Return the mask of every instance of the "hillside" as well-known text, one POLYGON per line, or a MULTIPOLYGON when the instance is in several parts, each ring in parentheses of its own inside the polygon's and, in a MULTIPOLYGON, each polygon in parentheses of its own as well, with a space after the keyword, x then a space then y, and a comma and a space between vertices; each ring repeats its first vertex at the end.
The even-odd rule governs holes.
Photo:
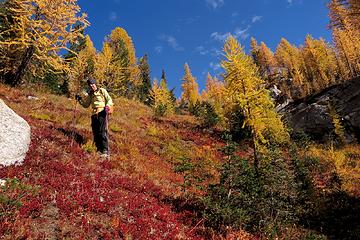
MULTIPOLYGON (((222 229, 223 226, 209 227, 217 222, 211 222, 217 213, 205 220, 201 214, 205 210, 201 200, 207 193, 207 188, 211 183, 218 184, 223 163, 230 161, 221 150, 227 145, 217 130, 202 129, 197 126, 197 121, 194 117, 185 115, 173 115, 155 120, 151 109, 137 102, 121 98, 115 99, 116 110, 109 121, 111 157, 110 161, 99 158, 92 143, 89 111, 75 104, 74 100, 59 96, 35 91, 29 88, 21 89, 10 88, 0 84, 0 98, 31 125, 31 145, 23 165, 0 168, 0 179, 8 179, 8 184, 2 188, 0 194, 1 218, 0 233, 1 239, 223 239, 219 233, 227 233, 227 239, 265 239, 269 236, 260 232, 252 235, 243 231, 231 231, 231 228, 222 229)), ((281 232, 280 239, 310 239, 318 233, 325 239, 351 239, 359 232, 357 228, 359 207, 358 203, 359 189, 358 168, 360 149, 357 145, 348 146, 338 149, 312 144, 305 147, 308 143, 303 139, 304 150, 293 156, 291 150, 285 150, 286 169, 291 173, 295 171, 290 163, 296 158, 303 159, 298 167, 302 171, 294 175, 313 184, 314 189, 301 186, 302 191, 309 195, 297 195, 300 203, 310 207, 299 220, 299 227, 290 226, 281 232), (304 167, 308 167, 312 180, 308 179, 304 167)), ((282 195, 293 180, 279 177, 279 185, 265 185, 282 195)), ((248 158, 253 152, 246 141, 241 141, 236 151, 236 155, 248 158)), ((254 214, 260 213, 264 209, 258 209, 254 214)), ((267 183, 277 179, 266 179, 267 183)), ((229 216, 233 213, 229 210, 229 216)))
POLYGON ((191 212, 177 213, 171 202, 181 195, 183 176, 174 172, 174 167, 183 157, 201 162, 203 171, 197 174, 208 175, 209 181, 216 179, 215 165, 219 163, 220 156, 217 150, 223 143, 208 134, 198 131, 192 117, 179 116, 158 121, 153 119, 151 109, 138 103, 123 99, 115 99, 116 111, 110 121, 111 161, 105 161, 98 158, 91 143, 90 112, 78 105, 74 111, 74 100, 54 95, 35 93, 28 89, 21 90, 11 89, 2 85, 0 89, 0 96, 7 104, 30 124, 32 133, 30 149, 23 165, 0 169, 0 178, 18 178, 9 194, 15 201, 6 205, 4 223, 0 228, 0 235, 4 235, 4 239, 12 239, 26 237, 33 239, 45 238, 50 239, 82 237, 112 239, 113 237, 131 239, 195 239, 191 212), (16 207, 20 201, 22 206, 16 207), (74 127, 74 113, 76 123, 74 127))

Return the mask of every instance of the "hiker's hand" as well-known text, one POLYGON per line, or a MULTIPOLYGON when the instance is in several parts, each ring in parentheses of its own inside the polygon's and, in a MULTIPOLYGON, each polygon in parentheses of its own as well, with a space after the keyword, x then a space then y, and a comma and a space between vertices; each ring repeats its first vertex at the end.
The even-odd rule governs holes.
POLYGON ((110 112, 110 107, 109 106, 105 106, 105 110, 107 114, 108 113, 110 112))
POLYGON ((80 95, 78 94, 76 94, 75 97, 76 100, 79 101, 82 99, 80 95))

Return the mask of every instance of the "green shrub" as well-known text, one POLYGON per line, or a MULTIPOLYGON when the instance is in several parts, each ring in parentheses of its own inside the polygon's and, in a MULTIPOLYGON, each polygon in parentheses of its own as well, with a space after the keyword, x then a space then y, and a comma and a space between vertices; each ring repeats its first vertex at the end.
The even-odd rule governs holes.
POLYGON ((219 121, 220 120, 219 117, 216 112, 214 107, 209 103, 205 101, 203 102, 197 102, 194 107, 193 107, 189 109, 190 113, 191 113, 198 118, 202 127, 207 127, 207 128, 215 126, 219 121))
POLYGON ((233 109, 225 114, 225 118, 227 119, 227 125, 228 123, 229 130, 234 140, 238 140, 248 138, 251 136, 251 129, 248 127, 244 127, 244 125, 245 117, 242 109, 238 107, 233 107, 233 109))
POLYGON ((167 112, 167 106, 163 104, 160 104, 155 107, 154 108, 154 113, 155 117, 160 117, 164 116, 167 112))
POLYGON ((183 175, 183 179, 182 190, 185 194, 189 188, 193 188, 202 189, 201 183, 205 181, 206 179, 210 177, 204 170, 205 165, 205 161, 192 161, 192 159, 186 156, 182 156, 178 158, 178 161, 173 168, 175 173, 179 173, 183 175))
POLYGON ((275 236, 288 224, 296 223, 298 219, 299 207, 297 200, 299 193, 299 185, 292 169, 285 161, 282 157, 281 152, 276 146, 270 146, 267 154, 263 154, 260 160, 258 172, 255 171, 252 161, 238 157, 234 154, 237 145, 229 140, 223 151, 227 156, 227 162, 223 164, 220 177, 220 183, 209 186, 207 195, 203 199, 205 207, 204 216, 210 226, 218 230, 225 229, 230 226, 233 229, 244 229, 255 232, 260 232, 266 236, 271 238, 275 236))
POLYGON ((33 196, 38 194, 38 192, 39 188, 24 184, 20 182, 21 181, 16 178, 12 178, 14 179, 6 179, 5 185, 0 187, 0 221, 2 220, 1 218, 9 215, 13 213, 15 209, 19 209, 23 204, 24 199, 25 199, 29 196, 33 196))

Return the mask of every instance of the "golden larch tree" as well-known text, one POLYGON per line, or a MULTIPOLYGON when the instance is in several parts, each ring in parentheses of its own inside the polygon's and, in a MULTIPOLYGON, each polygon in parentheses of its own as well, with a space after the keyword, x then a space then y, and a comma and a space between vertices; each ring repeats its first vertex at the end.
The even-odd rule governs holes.
POLYGON ((296 46, 292 45, 283 37, 276 49, 275 56, 279 70, 285 79, 292 79, 291 86, 289 86, 285 81, 280 83, 279 83, 281 91, 283 91, 289 97, 296 99, 300 98, 308 94, 310 91, 309 83, 306 81, 304 61, 300 51, 296 46))
POLYGON ((111 50, 113 58, 112 62, 117 66, 116 68, 120 71, 113 80, 114 82, 114 91, 121 95, 129 97, 133 97, 135 95, 135 91, 137 87, 140 83, 139 76, 140 72, 138 67, 137 62, 134 45, 131 38, 128 34, 124 28, 116 27, 107 38, 106 42, 108 43, 111 50))
POLYGON ((199 99, 199 94, 198 85, 196 81, 196 79, 192 74, 189 65, 185 62, 184 69, 185 73, 182 80, 182 94, 181 99, 183 103, 186 103, 189 107, 193 107, 199 99))
POLYGON ((275 60, 274 54, 267 46, 264 42, 261 42, 259 50, 259 59, 260 73, 263 78, 269 78, 272 74, 276 65, 276 58, 275 60))
POLYGON ((244 53, 243 49, 234 37, 230 36, 225 43, 224 48, 224 52, 225 60, 222 61, 221 64, 225 71, 224 76, 227 94, 227 98, 231 100, 231 104, 242 109, 245 119, 243 127, 247 126, 251 129, 252 137, 252 141, 254 148, 254 165, 256 170, 258 166, 258 158, 257 153, 260 147, 267 143, 269 138, 268 137, 278 142, 284 142, 288 140, 288 134, 284 126, 274 108, 274 105, 270 97, 269 93, 265 88, 265 82, 260 78, 257 67, 250 56, 248 56, 244 53))
POLYGON ((317 92, 335 83, 335 79, 338 70, 336 60, 335 53, 331 50, 330 45, 326 43, 324 39, 317 40, 308 35, 305 40, 305 43, 302 49, 303 57, 305 61, 305 65, 310 76, 310 80, 312 84, 313 91, 317 92))
POLYGON ((223 82, 219 80, 215 77, 212 77, 210 73, 208 73, 206 83, 205 89, 202 93, 202 100, 207 102, 211 104, 213 106, 216 113, 219 117, 222 121, 224 117, 225 94, 225 86, 223 82))
POLYGON ((6 81, 14 86, 20 84, 25 73, 29 71, 34 75, 41 78, 44 76, 44 71, 50 70, 58 72, 62 72, 69 69, 64 60, 58 53, 62 50, 68 50, 69 43, 76 40, 82 33, 82 31, 88 24, 85 14, 80 14, 80 8, 75 0, 13 0, 4 2, 5 14, 2 19, 9 27, 0 33, 0 49, 4 49, 8 57, 17 56, 17 61, 7 61, 15 65, 6 68, 6 81))
POLYGON ((259 53, 260 55, 259 51, 260 47, 257 42, 255 38, 253 37, 252 36, 250 43, 250 52, 254 62, 257 66, 260 66, 260 58, 259 53))
POLYGON ((348 68, 350 73, 350 77, 354 77, 360 74, 360 26, 359 24, 360 20, 359 9, 358 11, 359 4, 354 1, 346 1, 332 0, 328 5, 330 12, 329 14, 330 18, 330 26, 333 31, 333 38, 336 46, 339 52, 340 60, 343 61, 348 68))
POLYGON ((126 76, 125 77, 126 72, 125 72, 123 67, 116 63, 115 58, 113 52, 110 47, 108 42, 104 42, 102 51, 96 56, 95 67, 95 71, 94 75, 100 84, 110 90, 117 89, 118 85, 121 85, 124 80, 126 76))
POLYGON ((95 70, 96 54, 96 50, 88 34, 85 38, 85 42, 83 48, 76 56, 71 63, 71 67, 69 75, 69 90, 70 96, 72 96, 80 91, 80 89, 86 86, 86 80, 91 76, 93 76, 95 70))
POLYGON ((156 116, 163 116, 167 114, 175 112, 174 111, 174 107, 170 92, 168 89, 165 79, 161 79, 160 83, 158 83, 157 79, 154 79, 151 91, 150 90, 150 94, 152 101, 152 106, 154 110, 156 116))

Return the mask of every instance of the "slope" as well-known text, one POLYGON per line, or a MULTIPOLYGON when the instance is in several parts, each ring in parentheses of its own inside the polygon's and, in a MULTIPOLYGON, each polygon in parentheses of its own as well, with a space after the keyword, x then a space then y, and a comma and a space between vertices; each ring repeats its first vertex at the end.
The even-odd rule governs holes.
POLYGON ((197 129, 193 118, 186 116, 174 116, 160 120, 153 119, 151 109, 136 102, 124 99, 115 99, 116 111, 110 120, 110 135, 111 161, 105 161, 98 158, 91 143, 90 112, 75 105, 75 101, 59 96, 36 92, 30 89, 13 89, 0 85, 0 97, 31 125, 31 146, 23 165, 4 168, 0 169, 0 179, 9 179, 3 195, 0 234, 5 239, 16 239, 20 238, 39 239, 79 238, 116 239, 196 239, 194 228, 194 217, 190 211, 177 212, 171 203, 185 191, 201 193, 201 190, 193 188, 184 179, 184 172, 174 170, 188 161, 195 165, 190 175, 203 178, 205 183, 216 180, 217 176, 214 170, 221 156, 217 149, 223 145, 221 141, 197 129))

